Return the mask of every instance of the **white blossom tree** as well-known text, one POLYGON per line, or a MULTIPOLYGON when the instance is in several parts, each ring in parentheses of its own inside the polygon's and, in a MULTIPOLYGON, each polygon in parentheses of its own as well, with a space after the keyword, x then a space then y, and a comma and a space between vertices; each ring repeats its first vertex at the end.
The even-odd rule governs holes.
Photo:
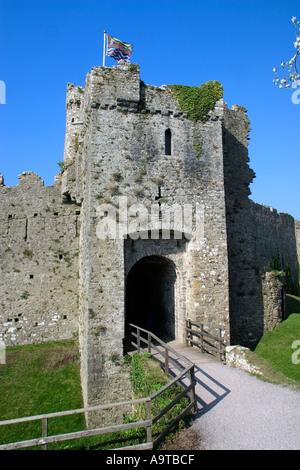
POLYGON ((296 51, 292 58, 289 61, 281 63, 282 71, 281 77, 278 76, 278 72, 277 68, 273 68, 274 73, 275 71, 276 76, 272 81, 281 88, 296 88, 300 86, 300 28, 300 24, 296 17, 293 17, 291 21, 293 22, 295 28, 296 36, 296 40, 294 43, 294 47, 296 51))

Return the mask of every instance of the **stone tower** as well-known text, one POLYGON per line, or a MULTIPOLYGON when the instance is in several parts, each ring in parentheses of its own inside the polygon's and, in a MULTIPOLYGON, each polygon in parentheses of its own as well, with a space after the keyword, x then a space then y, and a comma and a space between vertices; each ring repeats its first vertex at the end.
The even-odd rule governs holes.
POLYGON ((223 103, 219 102, 207 122, 192 122, 180 108, 170 88, 145 85, 140 79, 139 65, 123 63, 113 68, 95 67, 87 76, 85 89, 68 84, 67 101, 67 126, 62 187, 62 195, 65 200, 81 203, 80 266, 79 306, 83 388, 87 405, 96 402, 107 387, 112 385, 108 359, 112 354, 122 356, 128 324, 132 322, 144 327, 149 327, 157 334, 183 342, 185 322, 187 318, 205 322, 211 331, 222 329, 224 341, 230 342, 227 246, 222 127, 223 103))

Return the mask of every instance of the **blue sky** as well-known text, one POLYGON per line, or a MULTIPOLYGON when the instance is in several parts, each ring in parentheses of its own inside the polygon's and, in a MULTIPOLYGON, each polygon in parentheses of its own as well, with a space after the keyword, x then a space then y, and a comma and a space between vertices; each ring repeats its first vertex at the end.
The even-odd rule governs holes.
MULTIPOLYGON (((35 171, 49 185, 53 184, 55 175, 60 171, 57 162, 63 160, 65 125, 65 101, 67 82, 84 85, 86 75, 94 65, 102 65, 103 31, 123 41, 133 44, 132 62, 140 64, 142 81, 152 85, 179 84, 198 86, 209 80, 219 80, 224 86, 224 99, 229 105, 240 104, 247 109, 252 127, 249 146, 250 165, 257 175, 250 188, 252 200, 274 207, 281 212, 287 212, 300 220, 299 187, 300 163, 300 141, 299 137, 300 105, 293 104, 291 99, 293 90, 281 90, 273 84, 273 68, 293 56, 295 35, 292 16, 300 17, 300 1, 254 0, 5 0, 0 0, 0 79, 6 83, 6 105, 0 104, 0 172, 4 175, 5 185, 16 185, 22 171, 35 171)), ((117 65, 114 60, 106 57, 106 66, 117 65)))

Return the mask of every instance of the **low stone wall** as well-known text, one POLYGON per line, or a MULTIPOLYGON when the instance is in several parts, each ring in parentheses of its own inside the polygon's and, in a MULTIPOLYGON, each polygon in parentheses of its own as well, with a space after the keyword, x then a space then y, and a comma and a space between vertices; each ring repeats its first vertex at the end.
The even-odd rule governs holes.
POLYGON ((262 290, 264 310, 264 334, 267 332, 272 330, 279 325, 286 316, 285 298, 286 292, 286 279, 284 275, 279 275, 275 272, 266 272, 262 277, 262 290))
POLYGON ((231 346, 226 346, 226 362, 229 367, 233 367, 238 368, 247 372, 260 375, 263 375, 258 367, 249 363, 247 359, 247 351, 251 351, 248 348, 236 345, 231 346))

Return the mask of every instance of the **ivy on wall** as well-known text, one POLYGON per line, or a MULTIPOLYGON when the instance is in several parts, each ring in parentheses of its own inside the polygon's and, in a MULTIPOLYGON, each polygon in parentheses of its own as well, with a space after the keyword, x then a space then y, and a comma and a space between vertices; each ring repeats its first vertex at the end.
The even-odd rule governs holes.
POLYGON ((204 122, 208 120, 208 111, 213 110, 217 100, 223 97, 223 86, 217 81, 210 81, 203 84, 199 87, 193 87, 182 85, 168 85, 179 104, 181 110, 187 113, 187 118, 195 122, 200 121, 204 122))
POLYGON ((276 249, 276 252, 272 259, 267 268, 268 271, 272 271, 279 275, 284 275, 286 279, 287 292, 293 295, 300 295, 299 274, 299 264, 297 265, 298 269, 298 277, 294 282, 292 277, 291 270, 290 262, 288 252, 286 255, 286 259, 281 259, 280 254, 278 249, 276 249))

